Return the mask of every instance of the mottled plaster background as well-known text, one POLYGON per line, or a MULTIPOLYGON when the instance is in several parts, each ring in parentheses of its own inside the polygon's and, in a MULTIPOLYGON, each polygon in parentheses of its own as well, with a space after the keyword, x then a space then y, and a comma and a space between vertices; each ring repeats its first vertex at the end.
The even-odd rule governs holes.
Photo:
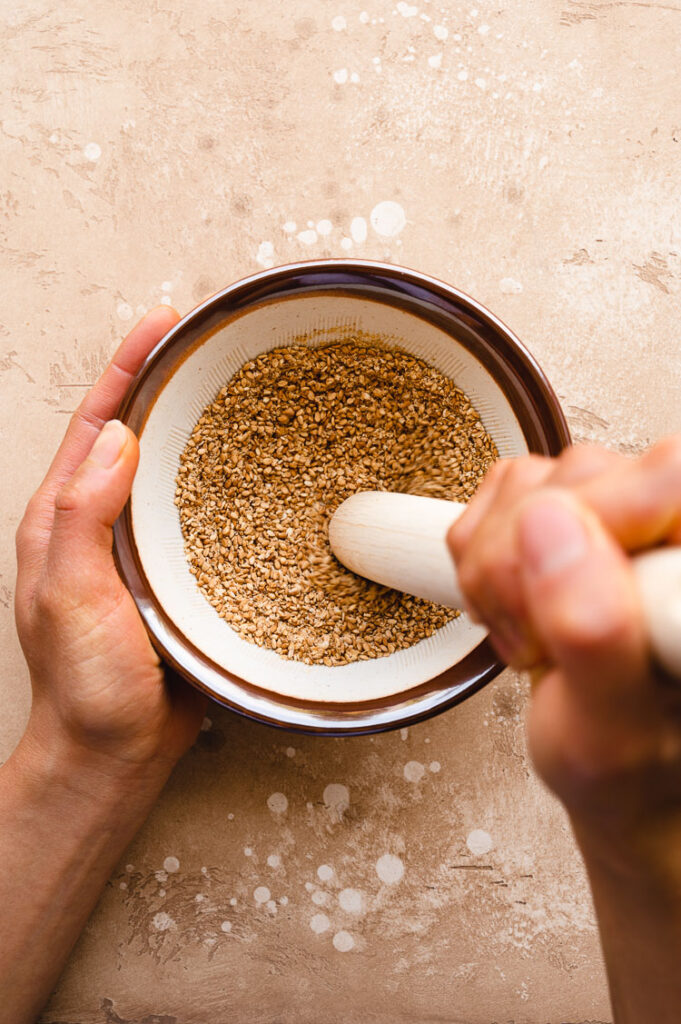
MULTIPOLYGON (((75 406, 137 316, 162 300, 184 312, 219 288, 266 265, 342 254, 400 262, 443 278, 477 297, 510 324, 540 361, 560 396, 575 435, 633 452, 681 426, 681 366, 678 334, 681 258, 679 203, 681 3, 626 0, 413 0, 334 0, 166 2, 7 0, 2 5, 0 231, 2 294, 0 349, 3 532, 0 552, 1 752, 12 750, 28 713, 29 685, 12 623, 13 532, 75 406), (399 204, 407 221, 389 225, 371 212, 382 202, 399 204)), ((461 707, 417 728, 373 738, 333 740, 288 735, 237 720, 217 707, 108 886, 42 1019, 67 1024, 266 1024, 378 1024, 603 1022, 611 1019, 588 891, 564 815, 531 773, 523 740, 524 685, 509 672, 461 707)))

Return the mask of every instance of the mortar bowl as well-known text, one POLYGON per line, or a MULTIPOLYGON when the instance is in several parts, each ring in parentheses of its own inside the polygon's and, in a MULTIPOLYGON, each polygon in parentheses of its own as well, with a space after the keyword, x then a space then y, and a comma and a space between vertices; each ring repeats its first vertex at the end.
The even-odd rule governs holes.
POLYGON ((470 398, 503 459, 534 452, 554 456, 570 441, 568 428, 556 396, 536 361, 506 326, 476 301, 441 281, 395 265, 349 260, 322 260, 277 267, 227 286, 192 310, 158 343, 134 378, 118 415, 140 438, 140 462, 129 501, 114 528, 114 552, 119 572, 135 601, 156 650, 173 670, 219 703, 247 717, 287 729, 332 735, 359 734, 407 726, 455 705, 494 678, 503 668, 481 629, 463 614, 415 645, 380 658, 334 667, 304 664, 242 639, 221 617, 201 593, 187 563, 178 510, 174 502, 180 456, 202 411, 243 364, 271 348, 298 342, 315 347, 366 333, 411 352, 449 376, 470 398))

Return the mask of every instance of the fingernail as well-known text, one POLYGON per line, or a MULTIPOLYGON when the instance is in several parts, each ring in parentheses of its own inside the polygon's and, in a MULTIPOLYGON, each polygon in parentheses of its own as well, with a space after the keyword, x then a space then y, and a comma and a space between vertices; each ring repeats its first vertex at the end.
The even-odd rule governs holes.
POLYGON ((520 544, 525 568, 536 577, 547 577, 557 575, 584 557, 588 547, 588 538, 585 528, 578 515, 567 502, 557 497, 545 495, 531 502, 523 513, 520 522, 520 544))
POLYGON ((102 468, 111 468, 117 461, 127 441, 127 432, 121 421, 113 420, 106 423, 100 432, 93 445, 89 458, 102 468))

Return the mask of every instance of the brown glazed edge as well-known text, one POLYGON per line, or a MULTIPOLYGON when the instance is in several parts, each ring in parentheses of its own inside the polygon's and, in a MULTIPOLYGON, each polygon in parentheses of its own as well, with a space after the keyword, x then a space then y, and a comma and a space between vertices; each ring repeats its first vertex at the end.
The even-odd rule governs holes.
MULTIPOLYGON (((181 319, 153 349, 132 381, 117 416, 140 436, 156 396, 184 359, 213 332, 258 305, 314 292, 353 295, 399 307, 428 320, 463 342, 499 384, 517 413, 530 451, 553 455, 570 443, 569 430, 557 398, 539 365, 512 332, 495 316, 469 296, 438 280, 403 267, 373 261, 338 260, 306 261, 278 267, 238 281, 210 297, 181 319)), ((481 688, 504 669, 487 639, 444 673, 412 689, 374 701, 330 703, 298 700, 258 687, 230 673, 210 660, 181 633, 162 608, 145 576, 134 540, 129 501, 114 527, 114 554, 121 578, 131 592, 154 646, 169 667, 221 705, 252 719, 289 730, 332 735, 356 735, 403 727, 450 708, 481 688), (232 700, 216 693, 201 678, 216 672, 236 693, 232 700)))

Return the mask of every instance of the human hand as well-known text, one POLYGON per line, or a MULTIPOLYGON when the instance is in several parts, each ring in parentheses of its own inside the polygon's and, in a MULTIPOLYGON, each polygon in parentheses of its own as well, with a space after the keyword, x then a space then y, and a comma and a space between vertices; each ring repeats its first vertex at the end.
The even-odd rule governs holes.
POLYGON ((77 409, 44 481, 30 501, 17 533, 18 573, 15 606, 18 633, 30 672, 33 702, 23 746, 45 757, 113 776, 130 770, 163 779, 196 737, 204 712, 206 699, 175 676, 166 678, 131 597, 117 574, 112 555, 112 526, 128 498, 140 454, 135 435, 118 421, 111 422, 133 376, 154 346, 179 319, 177 311, 164 306, 155 308, 127 335, 106 371, 77 409))
POLYGON ((659 875, 679 874, 678 851, 681 840, 681 684, 671 681, 651 662, 639 596, 627 552, 681 542, 681 438, 671 438, 634 460, 597 448, 571 448, 555 460, 535 456, 497 464, 447 537, 473 617, 487 624, 492 642, 509 666, 532 671, 533 689, 528 721, 529 748, 538 773, 565 804, 583 848, 626 870, 638 865, 659 875))

